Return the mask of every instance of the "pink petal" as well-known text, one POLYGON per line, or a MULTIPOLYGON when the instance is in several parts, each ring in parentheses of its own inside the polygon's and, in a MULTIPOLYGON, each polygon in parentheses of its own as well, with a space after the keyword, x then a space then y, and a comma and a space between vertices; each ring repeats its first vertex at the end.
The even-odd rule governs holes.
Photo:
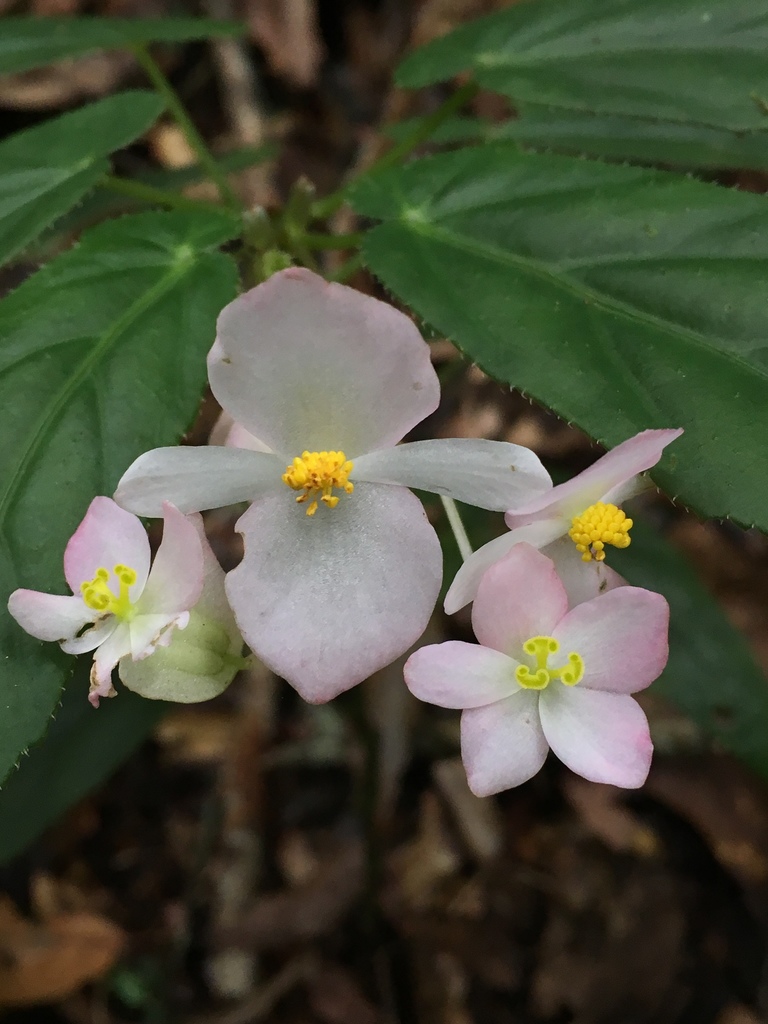
POLYGON ((235 422, 228 413, 222 412, 214 425, 209 436, 209 445, 243 448, 255 451, 270 452, 271 450, 262 442, 251 434, 241 425, 235 422))
POLYGON ((10 596, 8 602, 9 613, 26 632, 40 640, 61 642, 75 637, 84 626, 94 620, 98 614, 87 607, 80 597, 52 595, 27 589, 17 589, 10 596))
POLYGON ((306 700, 317 704, 331 699, 397 658, 420 637, 426 627, 439 591, 442 560, 441 547, 418 499, 405 489, 361 483, 351 495, 344 495, 335 509, 320 508, 312 518, 289 495, 255 502, 237 523, 246 544, 242 563, 227 578, 227 591, 237 622, 249 646, 268 666, 288 680, 306 700))
POLYGON ((554 528, 548 520, 508 532, 479 548, 460 568, 445 597, 444 608, 447 614, 453 614, 475 599, 481 579, 488 569, 509 553, 515 545, 525 542, 536 548, 549 544, 553 537, 560 536, 560 526, 556 523, 554 528))
MULTIPOLYGON (((67 582, 74 593, 79 595, 81 583, 89 581, 95 577, 97 569, 104 567, 111 572, 116 564, 126 565, 136 572, 137 579, 130 589, 131 600, 136 600, 144 589, 150 565, 150 547, 144 526, 136 516, 124 510, 110 498, 101 496, 93 499, 84 518, 67 544, 64 556, 64 569, 67 582)), ((116 593, 118 588, 112 576, 112 583, 116 593)))
POLYGON ((545 518, 559 518, 567 521, 566 532, 572 518, 593 504, 606 498, 608 494, 629 481, 635 476, 655 466, 661 457, 664 448, 683 433, 682 429, 645 430, 623 442, 600 458, 590 467, 569 481, 553 488, 547 495, 534 499, 519 507, 510 510, 505 518, 510 529, 524 525, 530 521, 545 518))
POLYGON ((430 360, 429 348, 410 319, 389 305, 340 284, 327 283, 309 270, 293 268, 278 273, 225 307, 218 320, 218 343, 209 355, 209 379, 215 397, 232 417, 269 447, 294 457, 304 450, 343 450, 348 458, 394 444, 438 406, 439 384, 430 360))
POLYGON ((171 503, 163 502, 164 525, 162 540, 153 563, 146 586, 138 605, 140 615, 172 615, 191 609, 199 599, 203 584, 203 551, 197 528, 192 516, 186 517, 171 503))
POLYGON ((623 693, 633 693, 650 685, 662 673, 668 658, 669 607, 665 599, 659 594, 640 588, 625 586, 574 607, 556 627, 553 634, 561 645, 561 653, 578 652, 584 660, 585 674, 579 687, 623 693))
POLYGON ((541 694, 539 709, 544 734, 557 757, 573 771, 590 781, 610 784, 627 788, 637 788, 643 785, 649 771, 653 749, 646 717, 638 703, 631 696, 588 689, 579 684, 574 687, 550 684, 541 694))
POLYGON ((463 711, 461 718, 461 751, 470 789, 478 796, 488 796, 522 784, 536 774, 545 762, 549 747, 541 726, 538 709, 539 692, 522 689, 515 694, 493 704, 463 711))
POLYGON ((500 652, 474 644, 457 641, 450 641, 445 643, 423 647, 410 656, 404 667, 405 683, 417 699, 446 708, 474 708, 501 700, 520 689, 514 674, 518 663, 500 652))
POLYGON ((521 659, 523 642, 536 635, 551 635, 554 628, 567 611, 567 596, 551 561, 529 544, 523 543, 516 545, 506 557, 489 568, 481 580, 472 610, 472 624, 476 636, 482 645, 500 651, 516 659, 521 659))
MULTIPOLYGON (((542 552, 554 562, 555 568, 566 591, 570 608, 627 584, 625 580, 604 561, 600 562, 595 560, 585 563, 571 539, 565 536, 542 548, 542 552)), ((530 529, 533 527, 524 527, 520 530, 530 529)))

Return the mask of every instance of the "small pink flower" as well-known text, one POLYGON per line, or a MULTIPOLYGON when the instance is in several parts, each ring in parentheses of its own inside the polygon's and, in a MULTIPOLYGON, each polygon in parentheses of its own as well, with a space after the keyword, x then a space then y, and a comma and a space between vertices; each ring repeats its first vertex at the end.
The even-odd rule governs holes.
POLYGON ((630 788, 642 786, 650 766, 652 747, 646 715, 630 694, 645 688, 659 676, 668 660, 668 604, 661 595, 628 585, 568 609, 568 597, 551 560, 524 542, 486 571, 477 592, 471 618, 480 646, 457 641, 424 647, 411 656, 404 667, 407 686, 420 699, 443 707, 462 709, 460 747, 471 790, 483 797, 523 783, 540 770, 550 748, 573 771, 589 780, 630 788))
POLYGON ((14 591, 8 601, 9 612, 24 629, 37 639, 59 642, 65 652, 76 655, 94 650, 89 700, 97 708, 100 698, 115 695, 110 679, 114 668, 122 658, 142 659, 170 641, 173 628, 184 629, 189 621, 189 612, 200 596, 203 584, 203 554, 196 526, 170 503, 163 503, 164 529, 162 541, 150 571, 150 543, 141 521, 106 497, 96 497, 67 545, 64 557, 64 574, 74 596, 60 596, 24 589, 14 591))
POLYGON ((605 546, 625 547, 629 545, 632 520, 627 518, 619 506, 648 487, 647 480, 640 475, 657 464, 665 447, 682 434, 682 429, 658 429, 641 432, 617 446, 576 477, 508 510, 504 518, 510 531, 479 548, 461 567, 446 595, 444 607, 447 614, 453 614, 473 600, 485 571, 502 558, 517 544, 524 542, 544 551, 554 561, 573 604, 624 584, 623 579, 605 564, 605 546), (590 563, 585 572, 583 562, 590 563))

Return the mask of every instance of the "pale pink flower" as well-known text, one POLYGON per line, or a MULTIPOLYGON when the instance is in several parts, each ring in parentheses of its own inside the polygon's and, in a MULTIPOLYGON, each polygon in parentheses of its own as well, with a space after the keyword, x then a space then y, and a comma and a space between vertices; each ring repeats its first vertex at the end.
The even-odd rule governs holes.
POLYGON ((227 592, 240 629, 253 651, 311 702, 327 701, 398 657, 422 635, 438 595, 443 562, 439 541, 411 487, 435 492, 499 511, 527 501, 552 485, 535 454, 513 444, 468 439, 396 443, 439 405, 439 385, 427 344, 409 318, 389 305, 341 285, 327 283, 307 269, 284 270, 228 305, 219 318, 217 339, 209 356, 209 378, 214 395, 232 419, 253 437, 260 450, 230 447, 166 448, 146 453, 131 466, 119 484, 115 497, 124 507, 143 515, 157 515, 166 497, 186 512, 246 501, 252 504, 236 524, 246 546, 242 563, 226 577, 227 592))
POLYGON ((106 497, 96 497, 67 545, 64 556, 64 576, 74 596, 61 596, 23 589, 12 592, 8 604, 10 613, 29 634, 44 641, 58 641, 64 651, 74 655, 94 651, 89 700, 98 707, 100 697, 115 696, 110 675, 122 658, 143 659, 170 640, 173 629, 184 629, 203 587, 203 554, 196 526, 170 503, 163 503, 164 528, 162 542, 150 570, 150 543, 141 521, 106 497))
POLYGON ((554 560, 572 603, 580 602, 623 584, 623 579, 605 564, 605 546, 625 547, 629 545, 632 522, 619 506, 648 487, 648 482, 641 474, 657 464, 666 446, 682 434, 682 429, 645 430, 623 442, 600 458, 590 467, 570 480, 506 510, 505 520, 510 531, 479 548, 461 567, 446 594, 444 610, 451 615, 473 600, 485 571, 519 543, 524 542, 542 550, 554 560))
POLYGON ((405 678, 409 688, 419 699, 447 708, 461 709, 461 750, 471 790, 483 797, 523 783, 540 770, 550 749, 573 771, 590 780, 630 788, 642 786, 650 766, 652 747, 646 715, 630 694, 643 689, 659 676, 668 660, 668 604, 661 595, 629 585, 572 607, 551 559, 524 542, 487 570, 477 591, 471 616, 479 645, 455 641, 420 648, 406 661, 405 678))

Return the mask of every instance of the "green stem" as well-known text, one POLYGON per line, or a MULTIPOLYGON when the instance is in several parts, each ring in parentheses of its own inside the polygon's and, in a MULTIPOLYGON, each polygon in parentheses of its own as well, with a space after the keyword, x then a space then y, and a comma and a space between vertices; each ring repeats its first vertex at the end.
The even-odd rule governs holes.
POLYGON ((188 114, 180 98, 144 45, 137 44, 132 48, 135 56, 155 88, 165 101, 167 106, 207 174, 217 187, 222 199, 227 205, 239 210, 241 205, 236 194, 230 185, 225 175, 215 160, 188 114))
POLYGON ((440 495, 440 497, 450 526, 454 535, 458 548, 462 558, 465 562, 472 556, 473 550, 459 513, 454 499, 440 495))
POLYGON ((194 200, 174 191, 167 191, 133 180, 110 175, 106 175, 98 183, 100 187, 120 195, 151 205, 158 205, 181 209, 221 209, 213 204, 194 200))
MULTIPOLYGON (((412 132, 389 150, 365 172, 366 176, 395 165, 422 143, 428 140, 441 123, 470 101, 477 92, 479 87, 475 82, 469 82, 460 88, 430 115, 422 119, 412 132)), ((349 182, 340 189, 313 204, 312 215, 315 220, 322 220, 330 216, 344 204, 349 182)))

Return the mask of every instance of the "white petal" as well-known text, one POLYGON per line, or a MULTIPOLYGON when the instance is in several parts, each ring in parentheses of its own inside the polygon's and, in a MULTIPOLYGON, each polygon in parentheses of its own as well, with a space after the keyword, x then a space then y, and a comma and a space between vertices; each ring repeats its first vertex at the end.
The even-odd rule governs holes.
POLYGON ((626 581, 605 562, 592 561, 588 562, 583 561, 572 540, 568 537, 562 537, 542 548, 542 553, 552 559, 568 596, 569 607, 573 608, 577 605, 619 587, 627 585, 626 581))
POLYGON ((541 727, 538 709, 539 692, 521 689, 518 693, 491 705, 464 711, 461 718, 461 750, 470 788, 477 796, 488 796, 519 785, 534 776, 545 762, 549 747, 541 727))
POLYGON ((355 461, 352 479, 407 486, 429 491, 489 510, 502 511, 552 489, 551 479, 536 455, 525 447, 505 442, 477 439, 436 439, 409 443, 369 453, 355 461))
POLYGON ((78 636, 61 643, 62 650, 69 654, 78 655, 94 650, 107 640, 115 630, 119 622, 115 616, 110 614, 95 622, 93 626, 78 636))
MULTIPOLYGON (((143 591, 150 565, 150 546, 146 531, 139 519, 119 506, 110 498, 99 496, 93 499, 84 518, 68 542, 64 556, 64 568, 67 582, 75 594, 79 596, 81 583, 91 581, 99 568, 106 568, 111 574, 115 565, 124 564, 136 572, 136 581, 130 588, 131 599, 135 601, 143 591)), ((120 585, 112 574, 110 580, 111 589, 117 594, 120 585)))
POLYGON ((308 270, 293 268, 280 272, 226 306, 219 317, 217 342, 209 356, 209 380, 216 399, 242 426, 274 450, 297 456, 304 450, 343 450, 348 458, 394 444, 437 407, 440 385, 431 365, 429 347, 409 318, 389 305, 343 285, 328 283, 308 270))
POLYGON ((249 646, 273 670, 288 680, 306 700, 315 703, 328 701, 394 660, 419 638, 426 626, 439 591, 442 558, 440 545, 418 499, 405 489, 366 484, 343 496, 335 509, 320 508, 312 518, 289 495, 255 502, 236 525, 246 541, 243 561, 227 578, 227 592, 239 626, 249 646))
POLYGON ((124 622, 118 622, 110 635, 96 650, 94 656, 94 662, 91 672, 92 680, 103 686, 109 682, 113 669, 121 658, 129 654, 131 649, 131 639, 129 625, 124 622))
POLYGON ((153 450, 142 455, 131 465, 119 482, 114 498, 121 506, 139 515, 157 517, 161 516, 163 500, 171 502, 184 514, 246 501, 285 489, 281 477, 286 467, 286 460, 276 455, 235 448, 215 447, 167 447, 153 450))
POLYGON ((191 609, 200 597, 203 584, 203 551, 197 527, 192 516, 187 517, 166 501, 163 506, 164 524, 162 540, 153 563, 146 586, 138 605, 140 614, 176 614, 191 609))
POLYGON ((11 594, 8 601, 8 612, 24 630, 35 638, 46 641, 62 641, 74 638, 85 625, 94 621, 98 613, 88 608, 79 596, 67 596, 53 595, 26 589, 18 589, 11 594))
POLYGON ((130 623, 130 654, 135 661, 150 657, 158 646, 166 646, 170 640, 170 631, 176 628, 184 629, 190 619, 188 611, 174 614, 153 614, 137 615, 130 623))
POLYGON ((445 708, 463 709, 477 707, 499 701, 520 689, 514 674, 519 663, 496 650, 459 641, 449 641, 444 643, 422 647, 411 655, 404 667, 405 684, 418 699, 445 708))

